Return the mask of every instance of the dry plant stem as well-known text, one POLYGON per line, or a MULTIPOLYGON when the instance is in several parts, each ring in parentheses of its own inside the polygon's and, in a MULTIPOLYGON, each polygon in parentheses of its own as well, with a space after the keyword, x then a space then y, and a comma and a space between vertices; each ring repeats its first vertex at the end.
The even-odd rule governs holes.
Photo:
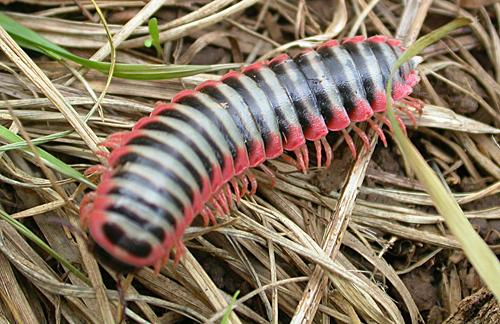
POLYGON ((347 37, 354 37, 358 32, 358 30, 365 20, 367 16, 380 1, 381 0, 371 0, 369 4, 363 10, 358 16, 357 14, 356 20, 348 34, 347 37))
POLYGON ((345 26, 347 22, 348 17, 346 5, 345 0, 333 0, 334 6, 336 10, 335 11, 331 22, 326 29, 324 33, 329 34, 333 37, 337 35, 342 31, 345 26))
MULTIPOLYGON (((94 287, 98 306, 100 311, 101 315, 102 322, 106 324, 115 322, 111 309, 111 305, 108 300, 105 287, 102 281, 102 276, 98 266, 97 262, 94 257, 90 253, 87 248, 85 240, 77 234, 76 239, 82 258, 84 264, 88 274, 93 287, 94 287)), ((77 228, 80 226, 76 218, 72 217, 69 220, 71 224, 77 228)))
POLYGON ((30 217, 52 211, 53 210, 58 209, 66 204, 66 201, 62 200, 57 200, 51 202, 33 207, 11 215, 13 219, 18 219, 23 218, 30 217))
POLYGON ((375 252, 369 246, 364 244, 348 231, 346 231, 343 241, 344 245, 352 249, 364 257, 364 259, 371 263, 375 269, 384 275, 398 292, 402 298, 410 315, 412 323, 418 323, 420 319, 423 323, 420 313, 409 291, 392 266, 387 263, 384 258, 378 257, 375 252))
POLYGON ((432 3, 432 0, 411 0, 406 3, 404 10, 398 29, 396 33, 396 38, 402 40, 404 45, 407 46, 413 43, 417 38, 420 32, 422 26, 427 15, 429 9, 432 3))
MULTIPOLYGON (((54 16, 66 13, 76 12, 81 9, 77 6, 66 5, 66 6, 56 7, 44 10, 39 11, 35 13, 36 16, 47 17, 54 16)), ((140 7, 144 5, 144 1, 135 1, 131 0, 125 1, 117 1, 109 0, 104 3, 100 3, 100 8, 112 8, 116 7, 120 8, 135 7, 140 7)), ((87 9, 94 9, 94 7, 91 3, 85 2, 87 3, 81 4, 82 8, 87 9)))
MULTIPOLYGON (((343 235, 349 221, 349 216, 353 211, 356 198, 364 178, 365 173, 377 142, 377 137, 373 136, 369 152, 364 147, 360 152, 359 157, 351 170, 348 181, 342 190, 331 221, 325 231, 325 238, 322 247, 326 254, 334 260, 340 247, 343 235)), ((328 281, 322 268, 317 264, 304 291, 304 294, 296 309, 291 322, 295 324, 302 323, 311 323, 313 320, 322 297, 322 293, 326 287, 328 281)))
MULTIPOLYGON (((449 130, 453 130, 461 132, 474 133, 481 133, 500 134, 500 129, 456 113, 449 109, 442 106, 424 105, 424 112, 417 117, 417 126, 422 126, 426 128, 433 128, 449 130)), ((408 126, 412 126, 412 121, 405 115, 401 117, 408 126)))
MULTIPOLYGON (((167 30, 159 33, 160 42, 164 43, 165 42, 181 38, 196 30, 200 30, 217 23, 222 20, 255 4, 258 0, 242 0, 232 6, 225 9, 210 16, 202 18, 196 21, 191 22, 184 25, 167 30)), ((149 36, 145 36, 126 41, 123 44, 123 48, 130 48, 141 47, 143 43, 149 36)))
MULTIPOLYGON (((463 236, 458 235, 457 238, 461 243, 466 240, 475 240, 475 250, 468 249, 468 245, 461 244, 467 256, 482 278, 490 277, 489 283, 493 285, 490 288, 498 300, 500 300, 500 282, 496 276, 500 271, 500 266, 496 257, 486 244, 471 227, 464 215, 457 202, 453 199, 435 198, 438 197, 447 196, 446 190, 432 170, 428 170, 431 172, 424 176, 417 174, 421 182, 425 184, 427 189, 431 195, 440 214, 447 219, 447 224, 452 233, 467 233, 463 236), (486 263, 491 272, 480 272, 482 268, 477 269, 476 265, 480 262, 486 263), (450 217, 455 217, 455 222, 448 221, 450 217), (444 205, 447 209, 442 209, 444 205), (451 211, 449 214, 445 211, 451 211)), ((422 156, 412 147, 410 142, 403 134, 401 130, 395 121, 393 115, 389 115, 392 124, 397 135, 406 144, 401 144, 397 138, 398 145, 408 158, 418 162, 420 167, 429 168, 422 156)))
POLYGON ((496 163, 492 161, 479 150, 473 140, 466 134, 457 132, 456 135, 459 140, 462 144, 465 149, 474 159, 477 163, 483 167, 483 169, 498 180, 500 180, 500 169, 496 163))
MULTIPOLYGON (((2 274, 2 280, 0 280, 0 292, 3 302, 9 310, 13 317, 17 323, 38 323, 38 320, 25 295, 13 271, 9 260, 2 254, 0 254, 0 270, 2 274)), ((0 244, 4 245, 2 236, 0 244)))
MULTIPOLYGON (((0 250, 23 275, 28 278, 43 292, 49 293, 65 297, 77 306, 83 312, 85 316, 90 318, 92 323, 107 323, 100 319, 95 319, 94 315, 99 315, 94 313, 88 313, 95 311, 87 309, 90 307, 79 304, 79 301, 75 298, 90 299, 86 301, 87 304, 96 299, 96 290, 92 288, 60 282, 60 279, 55 279, 55 275, 52 271, 30 247, 26 247, 33 252, 24 257, 25 254, 18 250, 17 245, 19 234, 12 229, 3 227, 4 232, 11 231, 14 233, 8 233, 8 241, 6 240, 4 245, 0 244, 0 250), (11 249, 13 245, 16 245, 16 250, 11 249)), ((134 294, 127 294, 127 301, 143 302, 155 306, 175 310, 189 318, 199 319, 200 322, 204 322, 204 317, 188 308, 174 303, 167 302, 158 298, 134 294)), ((118 292, 109 290, 103 291, 108 298, 117 302, 120 298, 118 292)), ((133 320, 140 320, 139 316, 127 309, 126 312, 133 320)), ((23 240, 21 243, 27 245, 23 240)))
POLYGON ((482 107, 491 115, 494 120, 498 123, 500 122, 500 117, 493 107, 492 107, 483 99, 477 94, 472 91, 470 91, 447 79, 434 72, 430 71, 429 72, 430 74, 451 86, 475 99, 479 104, 482 107))
POLYGON ((36 148, 31 141, 28 134, 19 120, 14 114, 13 110, 9 106, 8 109, 13 119, 14 123, 19 130, 22 136, 27 143, 30 149, 34 155, 36 162, 44 174, 49 180, 52 187, 65 202, 70 207, 69 198, 60 185, 57 184, 57 179, 54 174, 43 162, 41 158, 37 152, 36 148))
MULTIPOLYGON (((367 14, 369 18, 380 34, 388 36, 392 36, 392 34, 378 16, 378 15, 371 11, 367 14)), ((368 4, 363 0, 357 0, 360 6, 364 11, 368 6, 368 4)))
MULTIPOLYGON (((265 291, 265 290, 274 288, 288 283, 290 284, 296 282, 300 282, 305 281, 309 278, 305 277, 297 277, 293 278, 290 278, 282 280, 269 284, 263 286, 255 290, 240 298, 232 305, 232 309, 235 309, 236 307, 240 307, 244 306, 244 302, 255 296, 261 292, 265 291)), ((206 323, 212 323, 216 322, 219 318, 223 316, 224 311, 220 311, 214 314, 206 323)))
MULTIPOLYGON (((31 274, 47 273, 52 277, 57 276, 53 271, 37 253, 22 237, 15 229, 3 221, 0 225, 1 230, 4 236, 0 245, 0 249, 3 255, 9 259, 11 263, 24 277, 33 282, 40 292, 50 299, 54 300, 57 297, 52 295, 50 291, 46 290, 47 285, 43 283, 38 283, 30 278, 31 274), (24 272, 21 262, 26 259, 30 261, 34 268, 28 273, 24 272)), ((92 308, 92 304, 87 301, 87 305, 83 304, 80 300, 73 296, 67 295, 65 297, 72 306, 71 313, 68 307, 62 306, 62 313, 67 319, 68 315, 82 312, 85 321, 92 323, 97 323, 98 321, 93 312, 88 310, 92 308)), ((75 280, 78 284, 82 284, 81 280, 70 275, 71 280, 75 280)), ((74 318, 74 316, 70 316, 69 318, 74 318)))
MULTIPOLYGON (((99 139, 88 125, 85 124, 71 105, 69 105, 62 94, 57 89, 43 72, 19 46, 1 26, 0 28, 0 48, 24 73, 47 97, 59 110, 80 136, 91 150, 95 153, 102 150, 97 145, 99 139)), ((100 158, 102 161, 104 164, 104 159, 100 158)))
MULTIPOLYGON (((186 248, 186 252, 181 261, 182 265, 189 271, 189 273, 198 285, 203 293, 205 293, 207 300, 212 304, 213 308, 217 311, 223 310, 227 308, 228 304, 224 297, 208 275, 191 253, 186 248)), ((229 317, 232 324, 233 323, 242 323, 237 316, 233 311, 229 317)))
MULTIPOLYGON (((131 35, 134 30, 138 27, 152 15, 167 2, 174 2, 171 0, 152 0, 145 5, 137 14, 122 27, 120 31, 113 36, 113 46, 116 48, 131 35)), ((91 56, 90 60, 100 61, 107 57, 111 52, 111 47, 109 42, 108 42, 98 50, 95 54, 91 56)), ((73 82, 73 78, 66 82, 66 86, 73 82)), ((81 74, 85 74, 88 69, 82 69, 81 74)))

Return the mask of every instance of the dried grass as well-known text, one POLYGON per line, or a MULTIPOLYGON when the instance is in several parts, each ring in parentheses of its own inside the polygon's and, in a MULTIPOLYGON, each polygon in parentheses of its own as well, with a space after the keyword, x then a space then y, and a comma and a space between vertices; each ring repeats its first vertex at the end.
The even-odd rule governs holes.
MULTIPOLYGON (((430 314, 407 276, 438 265, 442 274, 434 279, 442 297, 442 317, 451 314, 460 300, 482 285, 461 254, 458 241, 450 235, 422 187, 399 159, 396 148, 380 149, 374 136, 369 149, 362 148, 356 161, 349 160, 344 146, 334 135, 335 160, 330 170, 311 169, 305 176, 279 160, 268 163, 277 172, 276 186, 271 187, 265 175, 256 170, 261 186, 257 196, 245 198, 231 216, 212 227, 190 227, 184 238, 189 251, 176 268, 170 261, 156 276, 151 269, 139 270, 126 293, 128 322, 179 322, 186 317, 198 322, 219 322, 237 289, 241 290, 229 322, 302 322, 417 322, 430 314)), ((428 102, 415 130, 409 132, 425 156, 454 191, 454 195, 498 255, 499 251, 499 226, 500 152, 498 142, 500 62, 498 28, 500 4, 476 10, 459 8, 455 1, 407 1, 404 7, 400 2, 366 1, 214 1, 180 2, 150 0, 146 5, 141 1, 96 1, 108 20, 118 62, 135 63, 158 63, 155 53, 142 47, 148 33, 146 20, 158 10, 160 38, 164 44, 164 62, 205 63, 246 62, 271 55, 294 46, 309 47, 323 39, 363 33, 397 35, 408 44, 424 33, 458 15, 480 18, 469 28, 460 29, 450 39, 427 48, 421 70, 424 78, 416 95, 428 102), (477 112, 464 115, 450 110, 461 103, 450 103, 446 92, 453 90, 457 98, 471 98, 477 112), (462 79, 451 79, 443 73, 452 66, 462 79)), ((113 271, 98 266, 78 231, 78 207, 84 187, 59 175, 51 182, 31 156, 10 146, 0 150, 0 202, 3 209, 26 225, 59 254, 84 271, 92 284, 88 285, 1 220, 0 265, 3 274, 0 284, 2 318, 17 322, 76 322, 108 323, 116 321, 120 302, 113 271)), ((136 120, 150 112, 154 100, 168 100, 178 91, 217 76, 206 74, 166 81, 133 81, 114 78, 106 89, 106 75, 80 69, 69 63, 53 62, 38 54, 28 55, 2 33, 0 43, 5 55, 1 58, 0 91, 8 100, 0 100, 0 120, 13 132, 22 134, 16 118, 31 141, 81 171, 99 161, 96 144, 112 133, 130 128, 136 120), (103 115, 84 119, 105 87, 107 94, 100 103, 103 115), (63 138, 43 139, 46 135, 70 130, 63 138)), ((31 14, 8 11, 8 15, 59 45, 66 46, 80 55, 104 61, 111 52, 105 31, 90 1, 50 0, 44 1, 6 1, 28 4, 31 14)))

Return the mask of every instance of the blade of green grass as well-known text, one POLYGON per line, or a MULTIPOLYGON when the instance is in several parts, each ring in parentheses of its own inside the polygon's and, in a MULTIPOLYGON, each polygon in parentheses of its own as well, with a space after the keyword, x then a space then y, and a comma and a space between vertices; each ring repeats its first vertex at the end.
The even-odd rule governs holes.
POLYGON ((221 324, 228 324, 229 322, 229 317, 232 311, 232 308, 233 306, 236 302, 238 295, 239 297, 240 292, 238 289, 233 296, 225 311, 222 319, 221 320, 221 324))
MULTIPOLYGON (((57 139, 62 138, 72 133, 72 129, 67 131, 61 132, 48 135, 39 137, 40 138, 32 139, 31 141, 34 145, 38 145, 50 142, 57 139)), ((19 149, 23 149, 28 148, 28 146, 27 142, 23 140, 24 141, 9 143, 11 144, 6 144, 2 146, 0 146, 0 152, 5 152, 10 150, 19 149)))
MULTIPOLYGON (((83 175, 79 172, 62 161, 42 149, 37 148, 37 152, 45 164, 60 173, 84 183, 91 188, 95 189, 95 185, 83 175)), ((6 141, 10 143, 14 143, 21 142, 24 144, 26 143, 23 138, 12 132, 7 128, 1 125, 0 126, 0 137, 6 141)), ((33 156, 33 152, 27 148, 22 148, 25 152, 33 156)))
MULTIPOLYGON (((34 31, 27 28, 0 12, 0 24, 21 47, 27 48, 44 54, 57 60, 65 58, 85 67, 99 71, 105 74, 109 72, 111 65, 110 63, 88 60, 82 57, 78 56, 51 42, 34 31)), ((178 78, 202 73, 206 73, 236 68, 241 64, 190 65, 173 65, 151 64, 123 64, 117 63, 113 73, 113 77, 140 80, 156 80, 178 78)))
POLYGON ((22 235, 26 237, 51 256, 58 261, 71 272, 80 279, 84 282, 90 285, 89 279, 81 272, 63 257, 55 251, 48 245, 30 230, 21 223, 2 210, 0 210, 0 218, 8 223, 12 226, 22 235))
MULTIPOLYGON (((450 193, 408 138, 404 134, 396 120, 391 102, 392 76, 386 86, 387 96, 387 115, 394 130, 394 137, 403 155, 431 197, 437 210, 444 217, 447 227, 460 243, 465 254, 482 279, 500 302, 500 263, 495 255, 472 227, 458 204, 450 193)), ((402 55, 391 70, 391 77, 404 62, 416 55, 426 47, 449 34, 452 30, 468 25, 471 21, 465 18, 459 18, 421 38, 402 55)))

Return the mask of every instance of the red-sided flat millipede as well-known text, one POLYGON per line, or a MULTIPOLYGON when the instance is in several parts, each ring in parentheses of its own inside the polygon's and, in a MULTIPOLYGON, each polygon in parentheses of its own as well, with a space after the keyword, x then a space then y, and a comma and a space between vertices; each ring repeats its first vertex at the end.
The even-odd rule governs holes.
MULTIPOLYGON (((94 252, 98 258, 120 272, 128 272, 144 266, 154 266, 157 270, 168 259, 171 249, 175 247, 177 260, 185 250, 182 241, 183 233, 199 213, 207 224, 209 220, 215 223, 215 215, 228 214, 232 205, 232 194, 239 198, 247 193, 252 194, 256 191, 255 178, 248 169, 260 166, 267 160, 279 157, 286 151, 295 153, 295 159, 285 155, 298 169, 305 171, 310 163, 306 141, 314 142, 318 164, 330 165, 333 151, 325 138, 329 132, 341 132, 354 155, 356 151, 351 138, 346 130, 349 126, 367 143, 366 135, 354 123, 368 122, 386 144, 384 134, 374 119, 387 123, 384 114, 386 103, 385 85, 390 75, 390 69, 404 50, 399 41, 382 36, 375 36, 370 38, 356 37, 340 41, 331 40, 292 59, 286 53, 266 62, 260 62, 226 74, 218 81, 206 81, 193 90, 180 91, 169 104, 159 103, 149 117, 141 119, 130 132, 113 134, 102 144, 113 149, 96 191, 83 198, 80 210, 82 227, 88 228, 94 252)), ((414 59, 400 67, 393 80, 392 101, 405 100, 419 80, 416 69, 419 59, 414 59)))

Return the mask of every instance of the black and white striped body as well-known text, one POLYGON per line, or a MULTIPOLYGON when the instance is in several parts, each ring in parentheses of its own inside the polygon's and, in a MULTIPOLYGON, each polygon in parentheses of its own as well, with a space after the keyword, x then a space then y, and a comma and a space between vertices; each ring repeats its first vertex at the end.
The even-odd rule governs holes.
MULTIPOLYGON (((365 40, 355 38, 339 43, 332 41, 325 43, 316 50, 307 51, 292 59, 285 54, 265 63, 259 63, 246 67, 240 72, 229 72, 219 81, 207 81, 194 90, 180 92, 169 104, 159 104, 150 116, 139 121, 122 145, 113 151, 109 159, 113 173, 98 186, 95 202, 88 216, 90 234, 100 255, 109 260, 117 268, 124 270, 156 264, 167 257, 172 247, 180 244, 185 229, 196 215, 202 211, 210 200, 222 198, 219 194, 230 180, 267 160, 278 157, 285 151, 293 151, 304 145, 306 141, 316 141, 323 138, 331 131, 343 130, 353 122, 362 122, 385 109, 385 83, 389 77, 389 71, 402 51, 398 44, 379 36, 365 40)), ((406 63, 394 79, 395 100, 408 96, 415 82, 416 73, 411 63, 406 63)))

